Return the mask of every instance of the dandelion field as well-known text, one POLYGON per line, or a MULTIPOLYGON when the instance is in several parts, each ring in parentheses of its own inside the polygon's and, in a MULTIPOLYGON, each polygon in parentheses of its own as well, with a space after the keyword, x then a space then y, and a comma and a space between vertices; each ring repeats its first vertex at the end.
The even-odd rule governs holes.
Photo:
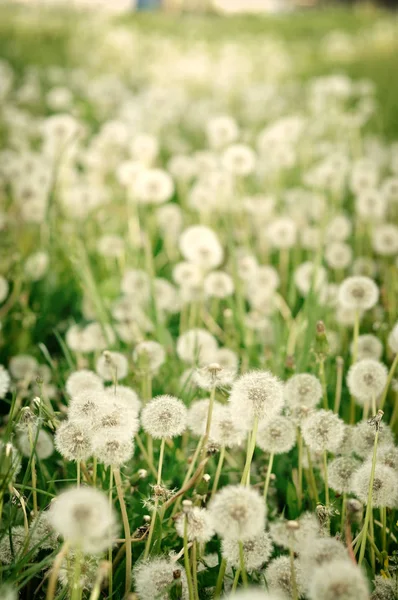
POLYGON ((0 417, 0 599, 188 599, 235 598, 258 600, 398 600, 398 374, 398 110, 398 23, 394 15, 369 8, 358 10, 331 9, 262 18, 154 15, 112 17, 0 6, 0 417))

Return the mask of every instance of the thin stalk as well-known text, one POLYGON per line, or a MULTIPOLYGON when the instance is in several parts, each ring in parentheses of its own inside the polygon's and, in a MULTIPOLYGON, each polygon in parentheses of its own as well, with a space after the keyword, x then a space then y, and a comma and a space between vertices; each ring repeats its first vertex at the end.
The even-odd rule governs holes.
MULTIPOLYGON (((113 579, 112 556, 112 545, 110 545, 108 549, 108 560, 110 565, 108 579, 108 591, 109 597, 112 597, 113 591, 113 579)), ((111 510, 113 506, 113 469, 111 465, 109 468, 109 506, 111 510)))
POLYGON ((223 465, 225 456, 225 446, 222 446, 220 452, 219 458, 216 471, 212 488, 211 496, 211 500, 213 498, 217 490, 220 477, 222 470, 223 465))
POLYGON ((57 584, 57 580, 59 571, 62 565, 62 563, 69 550, 69 541, 65 541, 54 561, 49 579, 46 596, 46 600, 54 600, 57 584))
POLYGON ((325 504, 327 508, 330 504, 329 490, 328 479, 327 457, 327 450, 324 450, 323 455, 324 478, 325 494, 325 504))
POLYGON ((248 587, 248 580, 245 566, 244 555, 243 542, 239 540, 239 551, 240 565, 240 569, 244 588, 248 587))
POLYGON ((197 543, 194 539, 192 546, 191 554, 192 558, 192 570, 193 578, 194 596, 194 600, 199 600, 198 578, 197 577, 197 543))
POLYGON ((294 600, 298 600, 298 591, 297 587, 296 574, 294 562, 294 552, 292 546, 290 546, 289 549, 290 567, 291 573, 292 595, 292 599, 294 600))
POLYGON ((396 369, 398 364, 398 353, 397 353, 391 366, 388 376, 387 382, 385 387, 383 393, 380 403, 380 409, 384 411, 384 407, 388 392, 390 386, 396 369))
POLYGON ((380 520, 382 524, 382 550, 385 551, 387 550, 387 528, 386 523, 387 525, 387 520, 386 507, 380 507, 380 520))
POLYGON ((344 361, 342 357, 336 357, 336 366, 337 370, 336 379, 336 384, 334 404, 334 413, 339 414, 341 399, 342 393, 343 377, 344 365, 344 361))
POLYGON ((298 487, 297 491, 298 499, 298 505, 299 511, 301 511, 302 505, 302 501, 303 479, 303 437, 302 439, 300 428, 297 428, 297 433, 298 455, 298 487))
POLYGON ((33 506, 33 511, 35 517, 38 512, 37 489, 37 483, 36 460, 34 442, 33 438, 32 429, 29 425, 29 439, 31 455, 31 474, 32 484, 33 506))
POLYGON ((82 590, 80 582, 81 578, 81 572, 82 560, 83 556, 80 548, 79 547, 75 549, 74 562, 74 567, 73 580, 72 587, 71 600, 80 600, 82 590))
POLYGON ((341 519, 341 534, 344 535, 345 527, 346 513, 347 499, 347 495, 345 491, 343 494, 342 500, 341 519))
POLYGON ((395 399, 393 412, 390 420, 390 424, 391 429, 394 429, 396 421, 398 421, 398 390, 395 394, 395 399))
POLYGON ((372 511, 372 501, 373 487, 375 472, 377 452, 377 448, 379 432, 379 427, 377 426, 374 443, 372 462, 370 478, 368 491, 367 504, 364 523, 362 531, 362 536, 359 559, 358 560, 358 565, 361 565, 364 557, 366 546, 368 529, 370 520, 370 516, 372 511))
MULTIPOLYGON (((375 554, 375 544, 373 543, 370 548, 370 560, 373 572, 374 574, 376 569, 375 554)), ((373 514, 373 510, 371 511, 369 527, 368 538, 370 537, 374 543, 374 527, 373 514)))
POLYGON ((319 365, 319 377, 321 381, 323 393, 323 406, 325 410, 328 410, 329 406, 328 406, 327 385, 325 373, 324 362, 324 360, 320 360, 319 365))
POLYGON ((97 459, 95 456, 93 459, 93 474, 92 481, 93 487, 96 487, 97 477, 97 459))
POLYGON ((238 568, 235 573, 233 584, 231 592, 232 592, 232 595, 236 592, 241 572, 241 570, 242 569, 238 568))
POLYGON ((250 440, 250 444, 247 451, 246 461, 241 481, 241 485, 250 486, 250 469, 253 456, 255 448, 258 428, 258 417, 255 417, 254 420, 253 428, 250 440))
POLYGON ((272 452, 271 451, 269 458, 268 468, 264 487, 264 501, 266 504, 267 498, 267 497, 272 471, 274 457, 274 453, 272 452))
POLYGON ((316 484, 313 467, 312 460, 309 448, 307 446, 307 455, 309 468, 310 482, 313 492, 316 503, 319 503, 319 498, 317 489, 316 484))
POLYGON ((214 405, 216 388, 212 387, 210 395, 206 425, 205 434, 203 438, 201 451, 202 459, 206 451, 206 445, 209 438, 212 419, 213 409, 214 405))
POLYGON ((157 472, 151 459, 144 446, 139 434, 136 434, 135 437, 136 442, 151 472, 154 476, 156 479, 157 475, 157 472))
MULTIPOLYGON (((157 514, 157 510, 160 497, 156 496, 154 509, 153 509, 149 532, 145 548, 144 556, 144 560, 148 558, 150 550, 156 520, 157 514)), ((158 471, 157 476, 157 486, 161 486, 161 480, 163 463, 165 442, 165 438, 162 438, 161 443, 159 459, 158 471)))
POLYGON ((24 525, 25 535, 28 541, 29 533, 29 524, 27 514, 25 501, 24 500, 20 493, 14 487, 10 486, 10 491, 17 497, 19 502, 20 502, 24 518, 24 525))
POLYGON ((227 562, 225 558, 222 558, 222 562, 221 562, 218 576, 216 584, 215 592, 214 596, 215 600, 219 599, 220 598, 223 586, 223 582, 227 565, 227 562))
MULTIPOLYGON (((202 448, 204 436, 202 436, 199 440, 193 456, 182 486, 183 489, 190 479, 192 475, 195 465, 200 453, 202 448)), ((180 506, 181 498, 179 498, 175 505, 171 514, 171 519, 176 514, 180 506)))
MULTIPOLYGON (((352 365, 356 362, 357 358, 358 350, 359 325, 359 311, 356 309, 355 314, 353 340, 352 365)), ((351 394, 350 401, 350 424, 354 424, 355 420, 355 399, 351 394)))
POLYGON ((189 560, 188 541, 188 536, 187 532, 188 528, 188 518, 185 514, 184 521, 184 541, 183 539, 184 547, 184 562, 186 573, 188 588, 189 596, 189 600, 195 600, 194 595, 192 578, 190 564, 189 560))
POLYGON ((106 576, 106 571, 104 571, 104 564, 100 564, 96 577, 95 582, 90 595, 89 600, 98 600, 101 592, 101 587, 104 580, 105 574, 106 576))
POLYGON ((131 541, 131 534, 128 516, 124 496, 120 472, 118 468, 114 467, 113 469, 117 492, 121 511, 126 543, 126 572, 125 583, 126 595, 130 593, 131 587, 132 556, 131 541))

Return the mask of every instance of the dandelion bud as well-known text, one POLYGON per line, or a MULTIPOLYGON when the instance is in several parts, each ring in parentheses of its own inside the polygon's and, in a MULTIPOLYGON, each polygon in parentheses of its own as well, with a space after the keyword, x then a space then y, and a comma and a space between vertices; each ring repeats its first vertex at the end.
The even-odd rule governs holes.
POLYGON ((183 512, 186 514, 188 514, 192 509, 193 504, 191 500, 183 500, 182 505, 183 512))

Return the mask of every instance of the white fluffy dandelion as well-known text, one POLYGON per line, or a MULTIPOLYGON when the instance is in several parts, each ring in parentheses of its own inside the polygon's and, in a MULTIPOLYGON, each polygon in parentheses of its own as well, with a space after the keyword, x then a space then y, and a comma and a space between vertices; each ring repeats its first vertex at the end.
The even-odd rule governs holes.
POLYGON ((68 395, 72 397, 87 391, 98 391, 103 390, 103 382, 99 375, 88 369, 83 369, 71 373, 68 377, 65 385, 68 395))
MULTIPOLYGON (((265 570, 264 574, 267 584, 269 592, 273 594, 281 594, 283 598, 293 598, 293 587, 291 566, 289 557, 283 556, 279 556, 270 562, 265 570)), ((298 595, 299 599, 303 597, 302 585, 300 585, 301 575, 300 565, 296 559, 294 562, 294 571, 298 595)))
POLYGON ((248 429, 252 428, 255 418, 259 421, 268 421, 282 410, 284 404, 283 385, 278 378, 268 371, 252 371, 240 376, 233 384, 229 400, 233 416, 243 424, 248 429))
MULTIPOLYGON (((263 565, 269 561, 273 550, 273 542, 268 532, 263 532, 256 536, 243 542, 243 551, 245 568, 250 572, 260 569, 263 565)), ((240 568, 240 561, 239 544, 237 540, 227 538, 223 538, 221 546, 222 557, 226 559, 228 564, 235 568, 240 568)))
POLYGON ((122 354, 118 352, 113 352, 105 351, 99 358, 96 363, 96 372, 106 381, 118 381, 124 379, 128 373, 128 362, 126 357, 122 354))
POLYGON ((296 440, 296 429, 292 421, 287 417, 279 415, 272 418, 267 424, 260 428, 257 434, 256 441, 257 446, 265 452, 276 454, 288 453, 294 447, 296 440))
MULTIPOLYGON (((44 430, 40 429, 37 436, 37 440, 34 433, 32 443, 33 445, 35 442, 35 452, 37 456, 40 460, 45 460, 53 454, 54 450, 54 445, 52 436, 44 430)), ((22 433, 18 439, 18 445, 23 455, 27 457, 31 456, 31 441, 30 437, 28 433, 22 433)))
POLYGON ((205 509, 194 506, 186 514, 182 513, 177 519, 175 524, 178 535, 182 538, 184 537, 185 519, 187 519, 187 536, 189 541, 196 541, 202 544, 204 544, 210 540, 214 536, 214 531, 208 511, 205 509))
POLYGON ((220 266, 224 257, 224 252, 216 233, 211 229, 202 225, 193 225, 184 230, 181 235, 179 241, 179 246, 181 253, 186 260, 194 264, 199 266, 206 271, 220 266))
POLYGON ((340 286, 338 299, 341 305, 349 309, 360 311, 369 310, 375 306, 379 297, 379 290, 375 282, 368 277, 360 276, 353 276, 345 279, 340 286))
POLYGON ((375 402, 382 393, 386 385, 388 376, 388 370, 384 364, 376 360, 370 358, 361 360, 351 366, 347 376, 347 384, 351 394, 362 404, 370 402, 373 398, 375 402))
POLYGON ((266 513, 265 505, 262 498, 256 490, 238 485, 230 485, 221 489, 216 495, 209 505, 209 512, 213 528, 220 537, 238 541, 246 541, 256 536, 264 529, 266 513))
POLYGON ((305 373, 301 373, 292 376, 285 384, 284 389, 284 394, 287 404, 291 407, 295 407, 304 406, 308 408, 314 408, 320 401, 323 395, 321 383, 318 378, 313 375, 305 373))
POLYGON ((187 600, 189 596, 185 570, 177 563, 163 557, 156 557, 137 563, 133 570, 133 575, 135 582, 135 588, 138 595, 141 600, 154 600, 154 598, 161 600, 168 600, 169 594, 175 585, 179 583, 182 585, 182 593, 181 600, 187 600))
POLYGON ((133 359, 140 371, 145 372, 157 373, 157 372, 164 363, 166 359, 166 353, 164 347, 157 342, 149 340, 138 343, 136 346, 133 353, 133 359))
POLYGON ((91 432, 87 432, 83 427, 70 421, 66 421, 59 426, 55 435, 55 444, 56 448, 61 455, 68 460, 77 461, 85 460, 92 454, 91 441, 91 432))
POLYGON ((313 572, 309 583, 308 596, 309 600, 369 600, 369 590, 366 578, 358 566, 347 560, 336 560, 325 564, 321 567, 313 572))
POLYGON ((197 362, 202 365, 212 363, 218 346, 216 339, 207 330, 196 328, 198 329, 191 329, 180 335, 177 341, 177 353, 180 359, 191 364, 195 364, 197 362))
POLYGON ((352 480, 353 475, 360 465, 359 461, 353 457, 347 456, 342 456, 328 462, 328 484, 331 489, 340 494, 346 493, 351 490, 352 480))
MULTIPOLYGON (((396 508, 398 505, 398 476, 396 471, 384 464, 376 463, 373 485, 372 498, 372 506, 375 508, 379 507, 396 508)), ((371 465, 367 461, 355 472, 352 479, 351 490, 358 498, 362 503, 367 504, 370 479, 371 477, 371 465)))
POLYGON ((178 398, 168 395, 162 395, 153 399, 146 405, 142 411, 141 416, 142 425, 145 431, 155 439, 170 438, 181 435, 185 430, 187 423, 187 410, 183 402, 178 398))
POLYGON ((107 496, 95 488, 72 488, 60 494, 53 502, 50 507, 48 517, 54 529, 73 546, 80 549, 83 553, 94 554, 99 553, 111 546, 115 537, 117 530, 116 518, 113 508, 109 503, 107 496))
POLYGON ((304 421, 301 426, 304 440, 308 447, 315 452, 323 452, 326 450, 330 452, 337 452, 344 435, 344 422, 335 414, 331 411, 322 409, 312 412, 304 421))

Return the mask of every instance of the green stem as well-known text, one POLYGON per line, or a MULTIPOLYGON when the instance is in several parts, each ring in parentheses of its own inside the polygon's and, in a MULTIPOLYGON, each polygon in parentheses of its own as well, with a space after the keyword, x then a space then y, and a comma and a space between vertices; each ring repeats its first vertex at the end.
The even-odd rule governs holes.
POLYGON ((242 541, 239 541, 239 549, 240 567, 243 584, 244 588, 248 587, 248 580, 245 566, 243 545, 242 541))
POLYGON ((78 488, 80 487, 81 477, 81 464, 79 459, 77 462, 77 475, 76 484, 78 488))
MULTIPOLYGON (((182 489, 187 484, 191 477, 197 460, 202 448, 204 437, 203 435, 199 440, 196 448, 186 475, 182 485, 182 489)), ((175 504, 175 505, 171 514, 171 519, 176 514, 179 508, 182 498, 180 497, 175 504)))
POLYGON ((372 511, 372 504, 373 486, 375 473, 377 452, 377 448, 379 432, 379 427, 377 426, 374 443, 372 462, 370 478, 368 491, 367 504, 364 523, 362 533, 360 552, 358 561, 358 565, 361 565, 364 557, 366 546, 368 529, 370 520, 370 516, 372 511))
POLYGON ((329 507, 330 503, 329 490, 328 481, 328 477, 327 456, 327 450, 324 450, 323 455, 324 478, 325 492, 325 503, 326 507, 329 507))
POLYGON ((299 428, 297 428, 297 433, 298 455, 298 487, 297 491, 298 501, 298 508, 301 513, 302 503, 303 478, 303 439, 301 435, 301 432, 299 428))
MULTIPOLYGON (((352 365, 353 363, 354 365, 357 359, 358 348, 359 326, 359 312, 357 309, 355 313, 353 340, 352 365)), ((355 420, 355 399, 351 394, 350 401, 350 424, 354 424, 355 420)))
POLYGON ((125 588, 126 595, 130 594, 131 586, 132 557, 131 538, 131 534, 129 522, 123 491, 122 483, 119 469, 114 467, 114 475, 118 497, 121 511, 126 543, 126 565, 125 588))
POLYGON ((193 580, 194 594, 194 598, 195 600, 199 600, 198 578, 197 577, 197 543, 194 539, 192 547, 192 566, 193 580))
POLYGON ((346 492, 344 492, 343 495, 342 500, 341 519, 341 534, 344 535, 345 527, 346 514, 347 496, 346 492))
POLYGON ((310 481, 314 496, 315 502, 319 504, 319 499, 314 472, 311 455, 310 452, 309 448, 307 446, 307 454, 309 469, 310 481))
POLYGON ((220 477, 222 470, 224 460, 225 456, 225 446, 222 446, 220 452, 219 458, 216 471, 211 494, 211 499, 213 498, 217 490, 220 477))
POLYGON ((157 475, 157 472, 149 455, 146 450, 144 445, 139 435, 137 434, 136 433, 135 439, 138 446, 151 472, 154 476, 156 479, 157 475))
POLYGON ((219 599, 220 598, 223 586, 223 582, 227 565, 227 562, 225 558, 222 558, 222 562, 221 562, 218 576, 216 584, 215 592, 214 596, 215 600, 219 599))
POLYGON ((290 545, 289 551, 290 565, 291 573, 292 595, 292 599, 294 600, 298 600, 298 592, 297 587, 296 574, 294 562, 294 552, 292 547, 290 545))
POLYGON ((240 578, 241 570, 242 569, 238 568, 235 573, 233 584, 231 592, 232 592, 232 595, 236 592, 239 579, 240 578))
POLYGON ((188 518, 186 514, 184 517, 184 562, 186 573, 188 588, 189 596, 189 600, 195 600, 194 597, 192 578, 189 558, 188 545, 188 537, 187 533, 188 527, 188 518))
MULTIPOLYGON (((113 591, 113 579, 112 556, 112 545, 110 545, 108 549, 108 561, 110 565, 109 569, 108 582, 108 593, 109 597, 112 597, 113 591)), ((109 468, 109 506, 111 510, 113 506, 113 469, 111 465, 109 468)))
POLYGON ((267 497, 272 471, 274 457, 274 453, 272 451, 269 457, 269 460, 266 478, 264 488, 264 501, 266 504, 267 498, 267 497))
POLYGON ((47 590, 46 596, 46 600, 54 600, 56 590, 58 574, 62 565, 64 559, 68 552, 69 548, 69 541, 65 541, 55 559, 52 567, 47 590))
POLYGON ((380 518, 382 525, 382 549, 383 551, 387 551, 387 531, 386 533, 387 526, 386 528, 387 520, 386 507, 380 507, 380 518))
MULTIPOLYGON (((148 537, 145 548, 144 556, 144 560, 148 558, 150 550, 156 520, 158 504, 159 500, 159 496, 157 495, 155 500, 155 504, 154 508, 152 512, 152 517, 148 537)), ((161 443, 159 459, 158 471, 157 476, 157 485, 159 486, 161 485, 161 481, 163 462, 164 456, 165 438, 162 438, 161 443)))
POLYGON ((337 369, 336 384, 335 394, 334 407, 334 413, 339 414, 341 400, 343 380, 343 373, 344 361, 342 357, 337 357, 336 360, 337 369))
POLYGON ((258 428, 258 417, 255 417, 254 420, 253 428, 250 441, 247 452, 246 461, 241 481, 241 485, 250 486, 250 469, 255 448, 258 428))
POLYGON ((323 393, 323 406, 325 410, 328 410, 328 405, 327 386, 325 372, 324 364, 324 360, 320 360, 319 365, 319 376, 321 381, 323 393))

